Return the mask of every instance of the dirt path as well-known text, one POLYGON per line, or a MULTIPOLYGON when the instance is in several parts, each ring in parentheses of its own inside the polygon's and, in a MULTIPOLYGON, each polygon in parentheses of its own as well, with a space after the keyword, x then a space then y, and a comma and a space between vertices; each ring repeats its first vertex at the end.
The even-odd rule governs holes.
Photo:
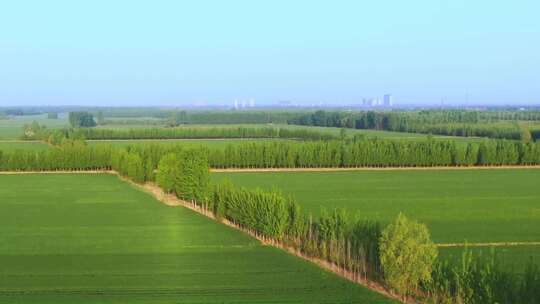
POLYGON ((246 172, 328 172, 351 171, 418 171, 441 170, 488 170, 511 169, 540 169, 540 165, 535 165, 533 166, 481 166, 459 167, 442 167, 438 166, 432 167, 366 167, 344 168, 239 168, 217 169, 211 169, 211 172, 239 172, 237 173, 246 172))

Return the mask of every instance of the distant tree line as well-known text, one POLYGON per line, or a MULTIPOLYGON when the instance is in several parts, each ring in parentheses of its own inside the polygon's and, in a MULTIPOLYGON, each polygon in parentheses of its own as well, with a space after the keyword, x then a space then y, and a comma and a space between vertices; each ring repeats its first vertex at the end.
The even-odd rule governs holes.
POLYGON ((190 124, 267 124, 271 123, 278 124, 287 122, 287 120, 298 115, 296 111, 284 110, 268 110, 264 111, 260 110, 217 110, 215 111, 170 111, 164 112, 157 116, 168 120, 169 124, 173 125, 190 124))
POLYGON ((190 139, 235 138, 277 138, 294 139, 317 140, 328 140, 337 138, 334 135, 306 129, 294 129, 274 127, 224 127, 218 128, 214 127, 206 128, 191 128, 181 127, 179 128, 143 128, 121 129, 83 129, 77 130, 77 135, 92 140, 101 140, 105 139, 109 140, 120 139, 190 139))
POLYGON ((492 121, 494 122, 502 120, 521 121, 540 121, 540 110, 505 110, 507 111, 501 110, 492 110, 490 111, 478 111, 480 119, 487 121, 492 121))
POLYGON ((88 112, 69 112, 69 116, 68 119, 70 123, 70 125, 74 128, 87 128, 96 126, 97 124, 94 118, 93 114, 92 114, 88 112))
POLYGON ((58 119, 58 113, 56 112, 48 112, 47 115, 47 119, 58 119))
MULTIPOLYGON (((460 143, 450 140, 438 140, 432 139, 409 141, 403 141, 356 136, 352 138, 317 140, 320 133, 311 133, 305 130, 271 129, 225 129, 227 133, 210 133, 201 138, 207 138, 212 134, 216 136, 234 138, 234 136, 257 137, 301 138, 314 139, 310 141, 285 141, 249 142, 238 144, 229 144, 224 147, 205 150, 212 168, 274 168, 363 167, 421 167, 444 166, 491 166, 514 165, 540 165, 540 142, 528 142, 488 139, 478 142, 460 143)), ((101 132, 101 129, 49 130, 35 123, 29 126, 25 133, 28 138, 41 138, 53 145, 58 145, 66 141, 84 141, 93 131, 101 132)), ((171 150, 176 151, 182 147, 173 145, 154 145, 150 144, 140 147, 130 147, 130 149, 145 150, 144 154, 156 154, 152 159, 154 170, 157 165, 156 159, 171 150)), ((181 136, 202 136, 202 133, 187 133, 181 136)), ((150 134, 151 138, 155 138, 156 134, 150 134)))
POLYGON ((101 123, 98 122, 98 125, 102 125, 127 126, 150 126, 154 127, 163 126, 166 124, 166 121, 161 119, 146 118, 128 118, 130 119, 123 118, 119 118, 109 119, 103 118, 103 122, 101 123))
MULTIPOLYGON (((286 123, 288 119, 297 116, 300 111, 292 110, 277 110, 273 109, 263 110, 252 109, 236 110, 229 110, 225 109, 219 110, 187 110, 171 109, 149 108, 100 108, 99 110, 103 112, 106 119, 111 118, 124 118, 125 123, 135 120, 157 120, 172 126, 188 124, 282 124, 286 123)), ((106 120, 112 123, 116 120, 106 120)))
MULTIPOLYGON (((313 113, 301 115, 288 121, 289 124, 317 126, 347 128, 382 130, 400 132, 405 132, 470 137, 468 136, 520 140, 530 137, 526 134, 530 132, 527 127, 516 123, 493 123, 483 122, 479 119, 481 112, 457 111, 443 111, 435 112, 431 111, 411 112, 377 112, 373 111, 359 112, 337 112, 317 111, 313 113)), ((540 126, 535 126, 533 139, 538 139, 536 133, 540 130, 540 126)))

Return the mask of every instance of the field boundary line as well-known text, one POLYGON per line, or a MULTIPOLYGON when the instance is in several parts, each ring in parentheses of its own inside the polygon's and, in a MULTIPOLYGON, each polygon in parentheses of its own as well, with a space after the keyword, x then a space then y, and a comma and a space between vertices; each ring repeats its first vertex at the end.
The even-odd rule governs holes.
POLYGON ((445 248, 450 247, 501 247, 524 246, 540 246, 540 241, 532 241, 528 242, 490 242, 468 243, 444 243, 436 244, 437 247, 445 248))
POLYGON ((532 165, 528 166, 522 165, 524 166, 468 166, 459 167, 443 166, 421 167, 358 167, 316 168, 213 168, 209 171, 217 173, 235 172, 239 173, 260 172, 329 172, 352 171, 428 171, 433 170, 437 171, 442 170, 491 170, 520 169, 540 169, 540 165, 532 165))

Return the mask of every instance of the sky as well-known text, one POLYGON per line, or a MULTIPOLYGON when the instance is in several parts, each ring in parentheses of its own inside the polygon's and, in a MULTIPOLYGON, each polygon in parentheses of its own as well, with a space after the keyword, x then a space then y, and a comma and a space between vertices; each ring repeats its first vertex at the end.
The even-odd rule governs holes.
POLYGON ((430 0, 328 1, 236 1, 97 0, 89 1, 17 1, 0 1, 0 105, 99 105, 104 106, 149 105, 232 104, 233 100, 255 99, 258 104, 287 100, 300 103, 324 103, 328 104, 359 103, 362 99, 392 94, 397 104, 465 104, 540 104, 540 0, 445 1, 430 0))

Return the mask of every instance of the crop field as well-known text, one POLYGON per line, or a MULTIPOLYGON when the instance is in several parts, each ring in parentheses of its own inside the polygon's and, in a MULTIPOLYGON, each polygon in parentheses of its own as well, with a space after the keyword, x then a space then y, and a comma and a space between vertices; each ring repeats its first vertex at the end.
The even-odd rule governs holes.
POLYGON ((42 142, 34 141, 17 141, 5 140, 7 141, 0 140, 0 151, 6 151, 27 150, 41 150, 49 148, 50 147, 46 144, 42 142))
POLYGON ((251 188, 256 187, 268 188, 276 187, 285 193, 293 195, 308 213, 318 215, 322 209, 343 208, 362 217, 389 222, 400 212, 427 224, 435 241, 440 243, 469 242, 495 242, 540 241, 540 193, 538 189, 540 170, 534 169, 507 169, 503 170, 446 170, 315 172, 212 173, 214 180, 227 178, 238 184, 251 188))
POLYGON ((62 128, 68 126, 67 115, 65 114, 60 114, 58 119, 47 119, 47 114, 41 114, 39 115, 32 115, 18 116, 12 117, 8 119, 0 119, 0 140, 11 139, 19 139, 23 134, 23 127, 25 124, 29 124, 35 121, 50 128, 62 128))
POLYGON ((271 247, 262 245, 254 239, 182 207, 169 207, 112 175, 100 174, 28 174, 24 175, 0 175, 0 262, 0 303, 224 303, 391 303, 380 295, 348 282, 309 263, 271 247))
MULTIPOLYGON (((260 187, 268 189, 275 187, 295 197, 307 213, 319 215, 322 209, 343 208, 360 217, 388 222, 401 212, 427 225, 436 243, 469 243, 474 247, 474 243, 511 242, 540 242, 540 193, 537 188, 540 177, 540 170, 534 169, 503 170, 459 170, 383 171, 323 172, 235 173, 213 173, 213 179, 218 180, 227 178, 238 184, 251 188, 260 187)), ((521 269, 532 256, 536 264, 540 262, 540 245, 521 245, 518 246, 497 247, 496 252, 508 269, 521 269)), ((441 255, 457 262, 461 257, 462 247, 441 248, 441 255)), ((481 252, 485 256, 490 256, 490 246, 472 249, 475 254, 481 252)))
POLYGON ((234 144, 252 143, 274 141, 283 141, 286 139, 182 139, 168 140, 164 139, 160 140, 95 140, 87 141, 89 144, 94 146, 101 145, 110 145, 118 147, 133 146, 153 144, 166 145, 179 145, 187 147, 200 147, 202 146, 210 148, 223 148, 230 144, 236 145, 234 144))
MULTIPOLYGON (((469 247, 468 249, 473 255, 482 257, 485 259, 490 260, 494 257, 497 262, 501 265, 504 270, 515 272, 521 272, 526 267, 528 263, 540 264, 540 246, 536 245, 523 245, 519 246, 509 246, 487 247, 469 247)), ((461 263, 463 252, 463 247, 440 248, 440 255, 441 259, 457 264, 461 263)))

